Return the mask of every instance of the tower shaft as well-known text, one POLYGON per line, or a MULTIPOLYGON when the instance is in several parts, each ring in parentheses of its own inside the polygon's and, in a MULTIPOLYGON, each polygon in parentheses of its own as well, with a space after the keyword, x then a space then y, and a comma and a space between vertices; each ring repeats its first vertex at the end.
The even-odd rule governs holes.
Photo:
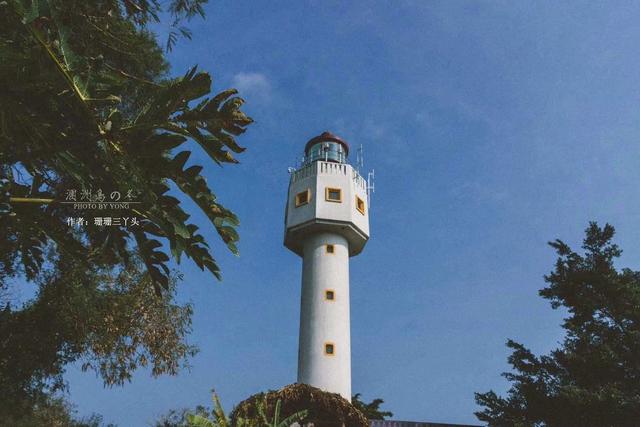
POLYGON ((307 384, 341 394, 347 400, 351 400, 351 358, 350 335, 349 280, 349 244, 346 238, 339 234, 330 232, 323 232, 308 236, 303 243, 303 261, 298 365, 298 382, 307 384))

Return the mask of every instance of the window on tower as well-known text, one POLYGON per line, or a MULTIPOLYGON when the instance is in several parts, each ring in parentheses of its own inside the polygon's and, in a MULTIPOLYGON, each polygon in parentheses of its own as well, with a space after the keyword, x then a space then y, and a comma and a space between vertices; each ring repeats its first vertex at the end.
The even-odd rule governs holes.
POLYGON ((326 248, 326 253, 330 254, 334 254, 335 252, 335 248, 333 244, 328 244, 324 247, 326 248))
POLYGON ((295 200, 295 206, 298 207, 309 203, 310 199, 310 190, 308 189, 304 191, 297 194, 296 193, 295 200))
POLYGON ((335 347, 333 343, 325 343, 324 349, 325 355, 330 356, 336 355, 335 354, 335 347))
POLYGON ((356 197, 356 207, 359 212, 364 215, 365 213, 365 203, 362 199, 357 196, 356 197))
POLYGON ((325 290, 325 300, 330 301, 334 301, 335 299, 335 291, 331 289, 327 289, 329 290, 325 290))
POLYGON ((341 202, 342 200, 341 193, 341 189, 337 188, 326 187, 325 192, 325 197, 327 201, 334 202, 341 202))

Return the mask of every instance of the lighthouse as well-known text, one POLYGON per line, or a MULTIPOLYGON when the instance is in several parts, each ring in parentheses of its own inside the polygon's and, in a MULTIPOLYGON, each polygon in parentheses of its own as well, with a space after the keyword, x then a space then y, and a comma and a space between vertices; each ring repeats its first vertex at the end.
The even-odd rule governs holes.
POLYGON ((329 392, 339 393, 347 400, 351 401, 351 354, 349 288, 349 259, 362 251, 369 237, 367 181, 348 162, 349 144, 330 132, 325 132, 308 141, 305 147, 302 165, 299 169, 291 171, 285 215, 285 232, 284 245, 302 258, 302 279, 297 382, 307 384, 329 392))

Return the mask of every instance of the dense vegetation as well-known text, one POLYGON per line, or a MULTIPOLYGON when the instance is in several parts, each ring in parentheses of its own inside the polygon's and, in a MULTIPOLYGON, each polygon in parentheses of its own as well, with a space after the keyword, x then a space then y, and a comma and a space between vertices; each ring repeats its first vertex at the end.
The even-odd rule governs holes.
POLYGON ((364 402, 361 398, 361 393, 357 393, 352 396, 352 400, 351 402, 358 410, 364 414, 367 419, 372 420, 382 420, 393 416, 393 412, 381 410, 380 406, 384 403, 384 400, 380 398, 374 398, 370 403, 364 402))
POLYGON ((255 416, 251 418, 242 418, 232 421, 226 414, 221 404, 217 394, 213 391, 213 410, 199 405, 195 410, 170 411, 167 415, 163 416, 155 423, 155 427, 228 427, 232 426, 237 427, 289 427, 294 423, 301 421, 306 417, 308 411, 304 410, 291 414, 286 417, 281 417, 281 410, 282 404, 281 400, 276 401, 270 412, 267 407, 267 399, 257 403, 255 416))
POLYGON ((553 308, 566 308, 568 315, 563 324, 566 335, 561 347, 547 355, 536 356, 523 345, 510 340, 507 345, 514 350, 509 359, 514 371, 502 374, 512 383, 507 397, 501 397, 492 391, 476 394, 476 401, 485 408, 476 414, 479 419, 495 426, 637 426, 640 419, 640 272, 627 269, 615 270, 614 262, 623 252, 613 242, 614 228, 608 224, 603 227, 591 222, 582 246, 585 252, 582 256, 560 240, 549 242, 558 255, 554 270, 544 278, 548 285, 539 292, 542 297, 549 300, 553 308))
MULTIPOLYGON (((21 1, 0 2, 1 53, 0 79, 3 83, 0 107, 2 178, 2 270, 6 277, 14 275, 20 267, 30 280, 42 269, 44 248, 52 247, 57 256, 91 265, 126 264, 133 248, 139 254, 157 290, 168 285, 169 270, 163 244, 168 246, 175 260, 184 254, 219 278, 219 269, 196 225, 190 222, 180 200, 170 195, 173 189, 191 198, 207 216, 227 246, 235 252, 237 217, 220 205, 201 173, 201 165, 186 166, 191 151, 178 149, 188 140, 195 141, 216 164, 237 162, 232 153, 243 152, 234 139, 252 121, 239 110, 243 101, 228 90, 210 98, 211 80, 208 74, 191 69, 181 79, 163 80, 167 65, 153 35, 140 26, 155 14, 152 4, 113 0, 89 2, 79 0, 21 1), (70 190, 77 190, 77 196, 92 194, 85 200, 100 201, 99 191, 109 194, 116 191, 123 199, 132 190, 139 204, 118 215, 140 218, 140 227, 70 227, 66 219, 78 214, 65 204, 49 202, 63 200, 70 190)), ((190 9, 177 0, 171 8, 180 16, 190 9)))
POLYGON ((384 399, 377 398, 368 403, 361 400, 360 393, 353 395, 351 404, 337 394, 324 392, 311 386, 300 384, 294 384, 277 391, 271 391, 254 395, 240 403, 232 412, 230 418, 226 415, 215 391, 213 395, 213 409, 200 405, 193 409, 172 409, 156 421, 155 427, 184 427, 194 425, 229 426, 247 427, 289 425, 296 420, 311 421, 334 425, 344 422, 359 423, 363 420, 384 419, 393 415, 391 412, 379 410, 384 399))
POLYGON ((262 409, 268 414, 274 413, 277 404, 281 401, 281 417, 288 417, 301 411, 305 411, 304 423, 312 423, 317 427, 332 427, 342 425, 353 427, 368 427, 369 423, 365 415, 347 400, 336 393, 330 393, 305 384, 291 384, 280 389, 256 394, 239 403, 232 412, 230 417, 233 426, 241 420, 250 420, 258 418, 262 409))
POLYGON ((211 77, 193 67, 178 78, 168 78, 164 51, 147 25, 163 17, 171 28, 166 47, 175 47, 178 35, 190 35, 183 23, 196 16, 203 16, 203 0, 171 0, 163 6, 154 0, 9 0, 0 2, 0 303, 0 389, 0 416, 14 424, 29 423, 27 419, 66 408, 54 395, 65 386, 62 377, 67 364, 80 361, 84 369, 95 370, 108 386, 125 383, 137 367, 149 366, 153 375, 175 374, 196 350, 184 341, 190 327, 191 306, 177 304, 173 298, 180 275, 170 270, 167 263, 185 256, 220 279, 220 270, 205 239, 181 202, 188 197, 202 210, 227 247, 236 254, 238 219, 219 202, 202 174, 202 166, 189 164, 190 151, 183 148, 188 140, 205 152, 214 164, 237 163, 234 155, 244 150, 235 140, 252 121, 239 110, 243 102, 232 88, 211 96, 211 77), (91 212, 75 209, 71 201, 100 202, 105 201, 136 201, 128 205, 91 212), (90 216, 129 218, 128 225, 99 226, 91 221, 90 216), (36 290, 32 298, 25 283, 32 282, 36 290), (85 222, 70 222, 69 218, 83 217, 85 222))

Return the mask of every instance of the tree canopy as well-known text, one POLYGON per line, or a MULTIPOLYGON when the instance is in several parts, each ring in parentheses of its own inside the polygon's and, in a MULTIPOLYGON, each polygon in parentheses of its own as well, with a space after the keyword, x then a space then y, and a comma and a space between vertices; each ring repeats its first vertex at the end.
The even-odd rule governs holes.
POLYGON ((99 374, 107 385, 121 385, 130 379, 132 371, 141 366, 149 366, 153 375, 175 374, 197 350, 183 340, 190 330, 192 310, 190 304, 178 305, 173 300, 177 276, 170 279, 170 291, 157 298, 141 269, 133 264, 117 274, 100 271, 86 271, 73 267, 61 266, 47 276, 39 286, 38 295, 18 310, 4 309, 0 314, 0 388, 9 394, 0 401, 0 413, 28 413, 33 402, 48 402, 48 394, 63 389, 63 373, 67 363, 81 361, 83 370, 91 369, 99 374))
POLYGON ((389 411, 384 411, 380 409, 381 404, 384 403, 384 400, 380 398, 374 398, 371 402, 367 403, 361 400, 361 393, 357 393, 352 396, 352 404, 365 415, 366 418, 370 420, 383 420, 388 417, 392 417, 393 413, 389 411))
POLYGON ((514 350, 508 360, 514 371, 502 374, 512 383, 506 397, 501 397, 492 391, 476 394, 476 402, 485 408, 476 414, 479 419, 495 426, 636 426, 640 417, 640 272, 627 269, 615 270, 614 262, 623 252, 613 243, 614 229, 609 223, 602 228, 592 222, 587 229, 583 244, 584 255, 577 253, 561 240, 549 242, 558 255, 554 270, 544 277, 548 286, 539 291, 542 297, 549 300, 553 309, 564 308, 568 314, 563 323, 566 334, 561 346, 547 355, 536 356, 522 344, 509 340, 507 346, 514 350))
MULTIPOLYGON (((205 214, 228 248, 237 253, 237 216, 220 204, 202 173, 203 166, 187 164, 192 151, 181 149, 185 142, 194 140, 215 164, 238 163, 233 155, 245 150, 234 141, 252 121, 240 109, 243 102, 232 88, 210 97, 211 77, 193 67, 180 78, 165 79, 167 65, 154 37, 143 25, 159 13, 158 2, 146 0, 105 0, 88 2, 81 0, 10 0, 0 3, 0 85, 0 158, 2 166, 0 181, 0 245, 4 249, 0 265, 6 277, 22 271, 32 280, 43 265, 43 250, 51 243, 59 256, 74 257, 86 263, 113 264, 126 263, 132 249, 140 255, 157 291, 168 287, 170 254, 178 261, 184 255, 219 278, 220 271, 206 241, 183 207, 182 201, 170 194, 178 192, 190 198, 205 214), (126 210, 103 210, 100 214, 139 219, 139 226, 93 226, 69 227, 68 218, 79 216, 70 204, 61 203, 71 189, 85 196, 85 201, 99 202, 101 195, 117 192, 122 197, 132 190, 137 203, 126 210)), ((202 1, 174 0, 168 8, 176 20, 199 13, 202 1)))
POLYGON ((17 425, 47 414, 64 413, 55 392, 64 388, 63 375, 66 364, 81 361, 83 369, 94 370, 108 386, 124 384, 138 367, 147 366, 153 375, 175 374, 197 350, 184 340, 190 328, 192 306, 175 302, 176 287, 181 275, 169 268, 169 261, 187 258, 219 279, 220 269, 207 242, 185 206, 184 199, 191 199, 204 214, 227 248, 237 254, 237 217, 220 203, 202 173, 204 166, 191 164, 187 144, 203 151, 214 165, 237 164, 236 155, 245 151, 236 141, 252 121, 240 110, 244 102, 233 88, 212 94, 210 75, 194 67, 171 79, 162 47, 147 25, 168 20, 169 34, 165 48, 175 48, 178 35, 191 36, 184 24, 194 16, 204 16, 204 0, 109 0, 0 0, 0 390, 0 417, 17 425), (90 222, 89 215, 137 219, 120 225, 90 222), (32 282, 37 290, 26 301, 14 298, 16 287, 32 282), (118 207, 106 203, 97 211, 88 211, 75 204, 111 202, 117 194, 118 207))

